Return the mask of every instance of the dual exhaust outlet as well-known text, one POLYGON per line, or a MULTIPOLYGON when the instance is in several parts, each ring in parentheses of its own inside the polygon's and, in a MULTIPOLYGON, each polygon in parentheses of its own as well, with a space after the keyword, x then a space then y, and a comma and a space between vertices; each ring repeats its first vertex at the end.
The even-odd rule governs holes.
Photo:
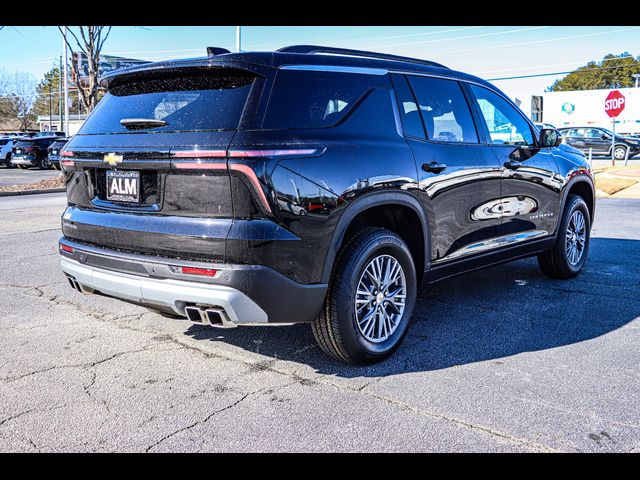
POLYGON ((237 327, 237 325, 231 321, 223 308, 219 307, 209 307, 187 306, 185 312, 188 318, 192 323, 200 325, 206 325, 218 328, 230 328, 237 327))

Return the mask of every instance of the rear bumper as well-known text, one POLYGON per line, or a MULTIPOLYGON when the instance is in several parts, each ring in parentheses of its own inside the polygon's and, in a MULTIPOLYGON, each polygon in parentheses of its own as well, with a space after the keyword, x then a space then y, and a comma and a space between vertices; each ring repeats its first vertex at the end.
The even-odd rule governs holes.
POLYGON ((232 324, 298 323, 314 321, 321 309, 327 289, 327 284, 301 285, 270 268, 261 266, 226 265, 209 262, 195 262, 169 258, 132 254, 85 245, 62 238, 59 245, 73 248, 72 252, 59 249, 62 269, 65 274, 79 284, 84 292, 101 294, 174 312, 187 317, 185 308, 194 305, 223 308, 232 324), (214 277, 200 277, 178 273, 181 266, 215 269, 219 272, 214 277))
POLYGON ((21 156, 17 157, 12 157, 10 162, 14 165, 18 165, 35 166, 36 164, 36 157, 28 157, 21 156))

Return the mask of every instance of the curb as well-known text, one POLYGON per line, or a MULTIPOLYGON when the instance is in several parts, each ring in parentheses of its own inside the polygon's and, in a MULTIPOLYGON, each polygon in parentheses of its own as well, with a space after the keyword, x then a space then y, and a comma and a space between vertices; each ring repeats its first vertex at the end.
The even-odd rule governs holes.
POLYGON ((31 195, 37 194, 56 193, 66 192, 66 188, 57 188, 55 189, 44 189, 28 190, 18 191, 4 192, 0 192, 0 197, 14 196, 31 195))

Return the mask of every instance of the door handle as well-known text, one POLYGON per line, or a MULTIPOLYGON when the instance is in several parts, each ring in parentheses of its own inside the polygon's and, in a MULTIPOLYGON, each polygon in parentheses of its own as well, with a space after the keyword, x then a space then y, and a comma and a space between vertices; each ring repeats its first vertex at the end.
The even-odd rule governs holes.
POLYGON ((427 163, 423 164, 421 168, 426 172, 440 173, 441 172, 447 168, 447 165, 442 163, 432 162, 431 163, 427 163))
POLYGON ((505 162, 504 165, 507 169, 515 170, 523 166, 523 163, 519 161, 510 160, 505 162))

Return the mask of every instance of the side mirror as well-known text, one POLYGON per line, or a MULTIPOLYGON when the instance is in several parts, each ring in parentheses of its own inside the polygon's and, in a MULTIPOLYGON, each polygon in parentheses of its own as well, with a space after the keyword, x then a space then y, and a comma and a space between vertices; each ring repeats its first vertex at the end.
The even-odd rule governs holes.
POLYGON ((562 137, 559 131, 555 129, 545 128, 540 130, 539 145, 544 148, 547 147, 552 147, 559 146, 562 142, 562 137))

